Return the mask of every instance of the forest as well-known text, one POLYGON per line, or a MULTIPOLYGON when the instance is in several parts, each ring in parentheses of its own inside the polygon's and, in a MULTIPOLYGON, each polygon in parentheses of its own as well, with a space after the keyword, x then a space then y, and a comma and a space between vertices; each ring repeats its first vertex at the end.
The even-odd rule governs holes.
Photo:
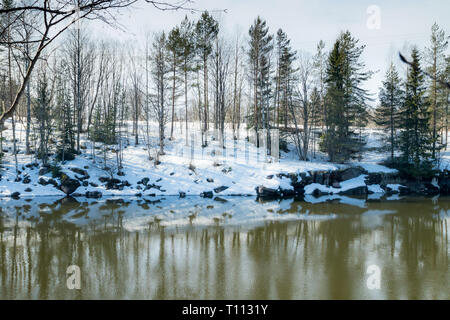
MULTIPOLYGON (((294 154, 298 162, 325 162, 343 164, 361 160, 367 144, 368 130, 381 129, 383 165, 398 169, 416 177, 431 176, 439 166, 441 155, 447 148, 449 103, 450 57, 448 50, 448 34, 436 23, 431 27, 428 46, 422 48, 412 45, 408 52, 402 52, 406 72, 395 67, 394 60, 387 68, 378 93, 369 92, 365 85, 375 72, 363 61, 365 45, 348 30, 342 30, 330 48, 318 38, 315 53, 292 47, 290 36, 281 29, 271 31, 263 17, 257 16, 244 34, 224 29, 220 22, 221 12, 200 11, 189 15, 168 31, 153 30, 145 34, 143 42, 127 45, 113 40, 94 38, 90 20, 107 20, 107 10, 118 10, 129 5, 129 1, 81 1, 77 19, 72 21, 74 12, 69 7, 72 1, 61 1, 57 9, 45 0, 43 7, 34 8, 31 0, 2 0, 0 23, 0 158, 8 153, 14 164, 15 177, 20 181, 21 167, 17 154, 29 155, 30 160, 57 172, 62 165, 84 153, 104 164, 102 169, 112 176, 122 175, 127 153, 134 151, 127 146, 142 147, 147 153, 148 167, 159 165, 164 158, 168 146, 175 141, 205 149, 216 143, 225 150, 227 141, 251 141, 250 132, 255 136, 255 148, 263 150, 264 157, 275 157, 272 145, 279 145, 281 159, 286 153, 294 154), (6 150, 7 132, 11 132, 12 151, 6 150), (199 133, 199 139, 191 139, 192 133, 199 133), (23 135, 18 133, 18 127, 23 128, 23 135)), ((164 10, 180 10, 167 4, 164 10)))

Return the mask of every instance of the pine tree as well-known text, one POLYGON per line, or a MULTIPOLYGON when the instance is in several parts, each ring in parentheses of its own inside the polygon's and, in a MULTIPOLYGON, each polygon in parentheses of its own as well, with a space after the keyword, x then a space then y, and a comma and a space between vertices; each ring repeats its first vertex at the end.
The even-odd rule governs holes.
POLYGON ((433 77, 431 80, 431 84, 429 87, 429 95, 428 95, 431 112, 432 140, 433 138, 432 151, 432 158, 436 159, 437 154, 442 147, 438 145, 439 139, 439 129, 440 131, 438 120, 442 112, 442 106, 439 100, 440 91, 446 91, 446 88, 441 86, 437 81, 445 70, 445 56, 444 54, 448 46, 447 36, 445 34, 444 30, 440 29, 436 22, 432 27, 431 39, 430 47, 426 48, 426 57, 429 62, 428 71, 433 77))
POLYGON ((39 137, 39 146, 37 152, 37 157, 41 159, 44 165, 46 165, 48 161, 48 141, 51 135, 52 129, 52 125, 51 102, 50 93, 48 87, 47 73, 43 72, 39 75, 39 79, 37 85, 37 97, 36 102, 34 108, 34 116, 37 122, 39 137))
POLYGON ((277 125, 284 122, 284 128, 287 128, 288 120, 288 106, 293 87, 292 82, 294 76, 295 70, 293 66, 296 59, 296 51, 293 50, 290 45, 290 41, 285 32, 281 29, 277 30, 276 45, 278 59, 276 77, 275 76, 276 83, 275 94, 276 116, 274 119, 277 125))
MULTIPOLYGON (((250 125, 255 128, 257 136, 258 135, 258 131, 262 126, 262 104, 266 97, 262 97, 262 93, 266 91, 265 81, 260 80, 265 77, 264 72, 267 74, 267 68, 261 65, 262 63, 267 64, 268 62, 268 56, 273 48, 272 37, 269 33, 269 29, 265 21, 258 16, 249 30, 249 37, 250 35, 248 56, 250 65, 251 79, 253 87, 253 114, 250 115, 250 125)), ((258 140, 257 147, 259 147, 259 138, 258 140)))
MULTIPOLYGON (((202 13, 202 14, 195 27, 196 37, 196 44, 203 68, 203 98, 204 119, 203 134, 205 134, 205 138, 204 145, 207 146, 207 137, 206 132, 208 129, 209 112, 208 89, 208 59, 212 51, 212 45, 217 37, 219 30, 218 22, 206 11, 202 13)), ((200 100, 199 103, 201 105, 200 100)))
POLYGON ((397 132, 399 117, 399 109, 403 100, 403 91, 401 88, 401 81, 393 63, 392 62, 386 74, 383 82, 383 86, 380 90, 379 97, 380 101, 380 105, 375 111, 375 122, 384 129, 386 133, 385 138, 386 145, 390 151, 392 162, 394 159, 394 153, 397 147, 397 132))
POLYGON ((422 167, 428 167, 430 162, 431 153, 433 142, 432 130, 429 125, 431 116, 429 109, 429 103, 426 98, 426 89, 424 75, 421 69, 419 52, 417 48, 413 48, 411 55, 412 64, 408 71, 408 76, 406 82, 406 91, 404 103, 401 109, 401 124, 400 147, 402 154, 402 161, 407 164, 411 164, 414 170, 418 170, 422 167))
POLYGON ((185 19, 181 22, 179 30, 180 30, 180 45, 182 60, 182 69, 184 77, 184 84, 185 106, 185 125, 186 145, 188 145, 188 85, 189 87, 188 78, 189 73, 193 70, 193 60, 195 56, 195 40, 194 26, 192 22, 185 15, 185 19))
POLYGON ((172 91, 171 98, 171 120, 170 139, 173 139, 174 126, 175 112, 175 107, 176 101, 179 96, 177 88, 177 83, 181 80, 177 72, 181 69, 182 57, 182 51, 180 30, 178 26, 175 26, 170 32, 168 36, 167 45, 167 50, 168 48, 170 59, 169 57, 170 63, 171 75, 169 78, 172 83, 171 90, 172 91))

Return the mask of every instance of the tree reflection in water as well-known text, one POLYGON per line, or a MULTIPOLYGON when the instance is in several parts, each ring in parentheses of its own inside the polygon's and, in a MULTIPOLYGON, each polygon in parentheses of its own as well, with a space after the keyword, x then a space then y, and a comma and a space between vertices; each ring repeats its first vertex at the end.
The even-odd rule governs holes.
POLYGON ((325 299, 448 299, 449 266, 448 262, 449 244, 447 227, 450 199, 411 198, 395 201, 371 201, 342 199, 318 203, 288 200, 270 202, 256 201, 251 198, 229 198, 218 201, 197 198, 145 200, 109 200, 82 202, 71 199, 55 200, 44 199, 29 201, 4 201, 0 210, 0 299, 111 299, 130 298, 153 299, 325 299), (368 290, 366 284, 366 268, 373 263, 382 269, 381 290, 368 290), (81 270, 81 290, 69 290, 66 286, 68 265, 78 265, 81 270))

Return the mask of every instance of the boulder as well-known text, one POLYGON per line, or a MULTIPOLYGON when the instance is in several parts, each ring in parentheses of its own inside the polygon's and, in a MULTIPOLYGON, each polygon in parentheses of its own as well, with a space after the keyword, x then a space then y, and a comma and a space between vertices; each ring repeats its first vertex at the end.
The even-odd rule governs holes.
POLYGON ((344 195, 364 195, 368 194, 368 190, 367 186, 361 186, 339 192, 339 194, 344 195))
POLYGON ((99 191, 95 191, 89 192, 89 191, 85 193, 85 197, 88 198, 93 198, 97 199, 102 197, 102 193, 99 191))
POLYGON ((32 189, 28 187, 29 188, 27 188, 23 191, 28 192, 32 192, 32 189))
POLYGON ((206 181, 210 183, 213 183, 214 181, 215 180, 211 178, 207 178, 206 181))
POLYGON ((73 167, 68 170, 71 170, 73 172, 85 177, 89 175, 88 174, 87 171, 76 167, 73 167))
POLYGON ((230 187, 227 186, 221 186, 214 189, 215 194, 216 193, 219 193, 223 191, 224 191, 230 187))
POLYGON ((22 182, 25 184, 29 184, 31 181, 31 180, 29 176, 26 176, 23 180, 22 182))
POLYGON ((46 174, 50 172, 50 168, 48 167, 41 167, 39 170, 39 175, 41 176, 46 174))
POLYGON ((63 174, 62 174, 61 179, 60 190, 64 192, 66 195, 70 195, 71 194, 79 187, 80 187, 80 183, 78 180, 70 178, 67 175, 63 174))
POLYGON ((11 198, 16 199, 16 200, 20 198, 20 192, 15 192, 11 194, 11 198))
POLYGON ((204 191, 206 192, 202 192, 200 195, 201 197, 206 198, 212 198, 213 196, 213 192, 211 191, 204 191))
POLYGON ((340 172, 340 177, 341 181, 344 181, 355 178, 363 174, 365 174, 367 173, 363 168, 359 167, 350 167, 340 172))
POLYGON ((281 193, 278 189, 268 188, 264 186, 261 185, 256 188, 256 190, 257 196, 260 198, 277 198, 281 197, 281 193))
POLYGON ((179 197, 181 198, 185 198, 186 197, 186 193, 181 191, 180 193, 179 191, 179 197))

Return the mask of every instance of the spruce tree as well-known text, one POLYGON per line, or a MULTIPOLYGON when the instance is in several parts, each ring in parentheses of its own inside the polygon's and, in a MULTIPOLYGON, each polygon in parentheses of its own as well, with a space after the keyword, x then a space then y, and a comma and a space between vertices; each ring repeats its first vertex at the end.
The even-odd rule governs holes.
POLYGON ((381 126, 385 133, 385 138, 383 139, 386 144, 386 146, 390 152, 391 163, 394 159, 394 153, 397 147, 397 130, 399 123, 399 112, 403 99, 403 91, 401 87, 401 81, 393 63, 392 62, 386 74, 383 82, 383 86, 380 90, 379 96, 380 104, 375 111, 375 121, 377 125, 381 126))
MULTIPOLYGON (((249 48, 248 55, 250 66, 251 79, 253 88, 253 111, 249 118, 251 126, 255 128, 257 136, 258 135, 258 131, 262 126, 262 105, 266 97, 261 95, 267 90, 265 81, 260 79, 266 78, 267 70, 268 56, 273 48, 272 37, 269 33, 269 29, 265 21, 258 16, 249 30, 249 48)), ((259 147, 259 138, 256 146, 259 147)))
POLYGON ((401 110, 401 122, 400 149, 402 153, 402 159, 404 164, 412 165, 413 175, 423 168, 430 168, 430 157, 432 156, 433 136, 430 127, 430 122, 431 116, 429 108, 429 102, 426 97, 426 86, 423 71, 421 70, 420 55, 417 48, 413 48, 411 55, 412 62, 409 68, 406 83, 406 91, 404 103, 401 110))
POLYGON ((361 132, 357 135, 354 130, 354 126, 360 126, 366 123, 368 115, 367 108, 367 101, 370 100, 367 90, 362 88, 362 84, 371 77, 372 72, 364 70, 365 65, 359 60, 365 46, 358 46, 359 40, 353 38, 349 31, 341 34, 335 43, 332 50, 329 55, 326 73, 326 87, 327 93, 325 98, 326 108, 326 121, 327 131, 322 137, 321 146, 322 150, 328 153, 330 162, 345 162, 361 150, 365 142, 362 138, 361 132))

